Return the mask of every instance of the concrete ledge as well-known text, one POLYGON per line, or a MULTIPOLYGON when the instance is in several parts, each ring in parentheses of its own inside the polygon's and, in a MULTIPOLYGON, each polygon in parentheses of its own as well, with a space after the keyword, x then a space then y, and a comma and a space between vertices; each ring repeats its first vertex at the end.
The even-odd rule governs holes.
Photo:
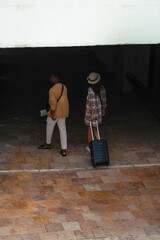
POLYGON ((25 173, 44 173, 61 172, 72 172, 94 170, 96 171, 101 170, 119 169, 132 168, 143 168, 156 167, 160 167, 160 163, 157 163, 153 164, 141 164, 125 165, 120 165, 104 167, 100 167, 96 168, 92 167, 85 168, 81 168, 65 169, 45 169, 29 170, 2 170, 1 169, 0 174, 8 174, 25 173))

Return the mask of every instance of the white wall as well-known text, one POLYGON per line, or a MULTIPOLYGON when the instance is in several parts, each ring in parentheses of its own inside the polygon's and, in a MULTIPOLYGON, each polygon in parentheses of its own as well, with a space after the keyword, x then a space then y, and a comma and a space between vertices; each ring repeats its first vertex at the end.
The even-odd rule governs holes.
POLYGON ((160 0, 0 0, 0 47, 12 47, 65 46, 101 45, 126 44, 160 43, 160 0))

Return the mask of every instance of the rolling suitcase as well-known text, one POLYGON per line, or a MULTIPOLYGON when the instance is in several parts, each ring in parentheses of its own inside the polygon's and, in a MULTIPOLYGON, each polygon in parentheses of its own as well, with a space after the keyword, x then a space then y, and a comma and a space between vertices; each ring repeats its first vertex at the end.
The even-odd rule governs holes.
POLYGON ((89 145, 91 153, 91 159, 94 167, 96 167, 97 164, 103 164, 103 163, 107 165, 108 167, 110 163, 110 162, 108 149, 106 140, 104 139, 100 139, 100 135, 99 131, 98 122, 96 122, 97 126, 98 136, 99 140, 96 140, 95 141, 92 127, 92 123, 90 121, 90 126, 92 138, 92 140, 89 145))

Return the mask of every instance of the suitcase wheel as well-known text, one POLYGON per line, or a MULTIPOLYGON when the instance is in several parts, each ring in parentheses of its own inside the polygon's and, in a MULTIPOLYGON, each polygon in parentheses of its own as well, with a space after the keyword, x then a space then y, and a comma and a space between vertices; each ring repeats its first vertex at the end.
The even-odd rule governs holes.
POLYGON ((107 161, 106 164, 108 167, 110 165, 110 161, 107 161))

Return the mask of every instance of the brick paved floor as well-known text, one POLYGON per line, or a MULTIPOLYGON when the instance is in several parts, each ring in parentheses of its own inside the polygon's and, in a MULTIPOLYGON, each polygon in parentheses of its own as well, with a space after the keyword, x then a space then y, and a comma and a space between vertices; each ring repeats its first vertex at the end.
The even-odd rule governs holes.
POLYGON ((29 173, 3 174, 0 175, 0 240, 60 240, 64 239, 69 240, 83 239, 120 240, 160 240, 160 168, 151 167, 149 168, 132 168, 116 169, 70 172, 47 173, 33 174, 29 173))
MULTIPOLYGON (((58 129, 56 129, 53 138, 53 149, 49 150, 38 150, 36 145, 43 143, 45 140, 45 119, 31 122, 20 119, 21 120, 14 120, 0 126, 0 170, 16 170, 51 169, 64 169, 87 168, 91 168, 92 166, 90 158, 90 154, 85 151, 85 147, 87 144, 87 132, 85 127, 82 122, 79 124, 70 119, 68 122, 68 155, 65 159, 59 154, 60 146, 58 129)), ((111 166, 124 165, 147 164, 160 164, 160 126, 158 121, 154 120, 153 115, 151 119, 145 121, 142 117, 140 122, 133 120, 129 120, 131 124, 125 125, 121 118, 121 123, 106 121, 101 128, 102 137, 106 138, 108 141, 109 150, 111 162, 111 166)))

